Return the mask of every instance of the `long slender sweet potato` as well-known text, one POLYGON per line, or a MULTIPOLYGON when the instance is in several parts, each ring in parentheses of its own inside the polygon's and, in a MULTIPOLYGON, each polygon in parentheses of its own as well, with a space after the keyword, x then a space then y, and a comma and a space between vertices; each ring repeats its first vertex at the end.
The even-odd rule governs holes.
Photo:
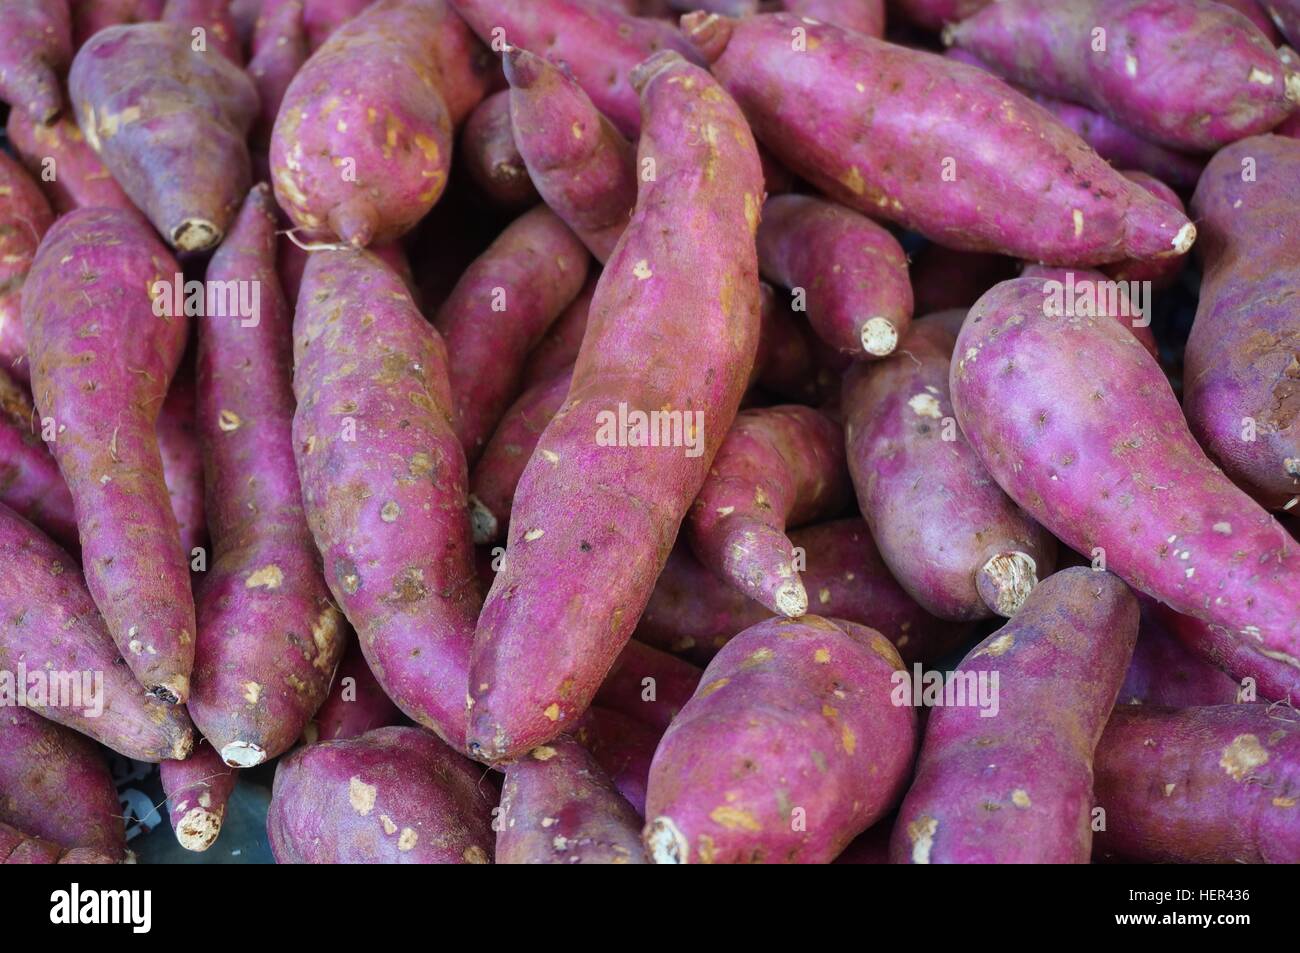
POLYGON ((1140 600, 1142 613, 1139 635, 1131 662, 1118 698, 1119 703, 1160 705, 1180 708, 1201 705, 1231 704, 1237 700, 1239 686, 1226 674, 1182 645, 1171 630, 1179 627, 1180 618, 1167 607, 1143 596, 1140 600))
POLYGON ((545 202, 568 224, 602 264, 608 259, 631 216, 637 197, 635 149, 597 108, 579 83, 545 59, 514 46, 504 55, 504 71, 510 86, 509 98, 513 138, 530 176, 545 202))
POLYGON ((1239 676, 1234 680, 1240 687, 1241 700, 1267 700, 1291 704, 1300 699, 1300 671, 1285 662, 1260 655, 1248 642, 1231 631, 1179 612, 1156 602, 1155 612, 1166 631, 1181 644, 1186 653, 1226 673, 1249 672, 1249 676, 1239 676))
POLYGON ((1136 588, 1180 611, 1207 621, 1242 649, 1229 672, 1236 678, 1257 677, 1261 688, 1284 688, 1266 675, 1273 665, 1300 675, 1300 621, 1295 594, 1300 590, 1300 547, 1276 521, 1225 477, 1196 444, 1160 366, 1111 315, 1062 314, 1045 304, 1042 281, 1025 277, 997 285, 975 305, 962 328, 951 369, 952 399, 961 430, 1002 488, 1060 540, 1078 552, 1104 558, 1105 565, 1136 588))
POLYGON ((171 825, 179 844, 188 851, 203 852, 210 848, 220 834, 228 802, 237 781, 237 771, 224 763, 221 755, 213 745, 204 743, 197 746, 189 758, 183 761, 167 760, 161 764, 160 773, 171 825))
POLYGON ((334 680, 327 698, 304 729, 303 741, 309 744, 357 737, 377 728, 401 725, 405 723, 404 717, 384 692, 367 665, 359 643, 352 637, 336 671, 334 680))
POLYGON ((645 812, 645 800, 650 768, 662 731, 620 712, 593 705, 578 723, 573 732, 574 738, 590 752, 620 794, 643 819, 645 812))
POLYGON ((294 322, 296 411, 293 427, 293 443, 308 521, 323 559, 325 578, 335 600, 357 632, 369 665, 388 695, 410 717, 459 747, 465 732, 465 691, 474 623, 479 605, 466 497, 467 474, 463 454, 451 424, 452 407, 445 347, 437 331, 423 319, 397 275, 369 252, 319 251, 310 256, 294 322))
POLYGON ((197 433, 195 381, 190 373, 181 372, 169 389, 158 418, 157 437, 165 482, 177 525, 182 553, 188 563, 193 557, 196 549, 207 546, 208 536, 205 509, 203 463, 197 433))
POLYGON ((890 702, 890 684, 903 663, 887 640, 872 629, 810 615, 798 620, 774 619, 752 627, 730 642, 708 666, 698 691, 668 729, 654 757, 647 794, 645 843, 655 863, 826 863, 898 802, 905 789, 917 741, 916 711, 890 702))
POLYGON ((963 250, 990 251, 1059 264, 1083 265, 1186 251, 1195 239, 1195 228, 1186 218, 1105 164, 1086 144, 1042 109, 989 74, 973 67, 785 14, 757 15, 740 20, 692 15, 683 18, 684 29, 712 63, 715 74, 743 108, 757 136, 779 159, 838 203, 903 224, 944 245, 963 250), (1007 168, 1023 170, 1008 177, 1007 168))
POLYGON ((6 125, 8 139, 32 176, 39 181, 55 213, 61 215, 77 207, 101 206, 132 210, 134 207, 90 146, 73 120, 65 116, 48 125, 41 123, 19 109, 12 109, 6 125))
POLYGON ((701 675, 700 669, 686 661, 634 640, 629 640, 602 683, 595 696, 596 703, 605 708, 630 716, 661 731, 665 730, 697 689, 701 675))
POLYGON ((600 272, 593 269, 584 287, 560 316, 551 325, 545 335, 529 354, 521 378, 521 388, 526 390, 551 380, 560 373, 569 371, 576 361, 584 339, 591 306, 600 272))
POLYGON ((67 549, 75 549, 79 546, 74 505, 57 463, 40 437, 38 416, 25 390, 0 369, 0 503, 36 525, 67 549))
POLYGON ((36 407, 58 428, 52 448, 76 506, 87 583, 126 662, 149 692, 173 704, 187 701, 194 648, 194 613, 188 571, 163 475, 156 428, 158 414, 185 347, 189 319, 157 294, 155 282, 170 283, 181 268, 139 217, 117 209, 81 209, 60 218, 43 241, 24 289, 23 318, 28 341, 36 407))
POLYGON ((257 89, 260 107, 259 116, 252 133, 252 140, 261 152, 268 151, 276 118, 289 86, 309 54, 305 32, 303 0, 266 0, 257 18, 247 70, 257 89))
POLYGON ((53 842, 31 835, 0 821, 0 865, 15 864, 110 864, 117 863, 113 859, 90 848, 65 848, 53 842))
POLYGON ((950 688, 953 703, 932 708, 914 780, 898 814, 890 852, 895 863, 1087 863, 1090 853, 1094 750, 1117 696, 1136 641, 1139 617, 1137 600, 1118 577, 1084 567, 1071 567, 1041 581, 1014 618, 966 656, 949 684, 965 688, 964 701, 950 688), (993 707, 975 702, 976 682, 987 678, 993 707))
POLYGON ((414 728, 381 728, 356 739, 328 742, 302 748, 280 761, 276 774, 267 828, 274 857, 280 863, 490 863, 494 849, 489 817, 492 806, 485 794, 488 786, 480 783, 481 771, 426 731, 414 728))
POLYGON ((657 177, 642 183, 636 211, 598 286, 567 404, 544 433, 516 491, 505 563, 479 616, 470 681, 470 749, 490 762, 515 757, 559 734, 578 719, 634 628, 681 523, 737 410, 755 355, 759 330, 757 262, 752 239, 761 209, 762 171, 744 118, 706 72, 670 52, 650 58, 633 76, 646 111, 638 157, 656 161, 657 177), (691 341, 691 361, 679 360, 681 341, 691 341), (653 418, 656 433, 644 432, 653 418))
POLYGON ((243 55, 231 9, 230 0, 167 0, 161 18, 163 22, 175 24, 182 27, 189 33, 192 47, 201 41, 202 47, 197 52, 213 51, 219 53, 238 66, 243 66, 243 55))
POLYGON ((1121 705, 1114 710, 1096 751, 1096 801, 1105 812, 1106 828, 1097 834, 1096 851, 1136 862, 1175 863, 1300 863, 1300 719, 1293 708, 1261 705, 1217 705, 1179 709, 1121 705))
POLYGON ((1 0, 0 5, 0 82, 0 100, 29 113, 41 122, 50 123, 65 105, 59 79, 73 57, 71 21, 68 0, 1 0))
POLYGON ((0 151, 0 369, 26 381, 30 371, 25 361, 27 348, 21 313, 21 292, 41 241, 54 220, 50 207, 36 183, 19 164, 0 151))
POLYGON ((539 197, 515 140, 511 119, 511 94, 503 89, 484 99, 470 115, 464 126, 460 140, 461 159, 470 177, 487 198, 496 205, 508 209, 524 208, 537 202, 539 197))

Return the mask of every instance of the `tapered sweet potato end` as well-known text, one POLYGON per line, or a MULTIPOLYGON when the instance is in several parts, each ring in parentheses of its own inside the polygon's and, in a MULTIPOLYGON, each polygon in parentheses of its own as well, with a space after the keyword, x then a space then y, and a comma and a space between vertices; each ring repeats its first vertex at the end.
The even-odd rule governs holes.
POLYGON ((680 21, 680 27, 683 33, 698 50, 708 63, 712 63, 719 59, 725 51, 732 35, 736 21, 728 17, 697 11, 683 16, 680 21))
POLYGON ((1038 582, 1037 563, 1031 555, 1017 551, 998 554, 990 558, 977 573, 976 584, 981 599, 994 613, 1007 618, 1014 616, 1038 582))

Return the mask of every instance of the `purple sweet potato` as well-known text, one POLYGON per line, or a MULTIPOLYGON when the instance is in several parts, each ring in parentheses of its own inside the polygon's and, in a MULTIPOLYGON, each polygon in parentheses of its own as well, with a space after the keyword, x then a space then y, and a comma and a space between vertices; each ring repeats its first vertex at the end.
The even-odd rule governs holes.
POLYGON ((213 557, 197 595, 198 637, 190 711, 202 733, 226 763, 247 768, 287 751, 324 700, 345 645, 345 627, 322 576, 319 557, 308 527, 293 453, 292 314, 281 295, 275 265, 275 206, 268 187, 262 183, 251 192, 227 239, 208 266, 208 283, 242 283, 258 289, 257 324, 237 316, 210 316, 201 323, 198 364, 199 392, 198 430, 213 539, 213 557))
POLYGON ((237 781, 237 771, 223 763, 221 754, 211 744, 201 743, 185 761, 167 760, 161 764, 160 773, 170 821, 176 837, 181 846, 189 851, 202 852, 210 848, 220 834, 228 802, 237 781))
POLYGON ((757 137, 787 166, 841 204, 903 224, 946 246, 963 250, 992 251, 1050 263, 1082 265, 1186 251, 1195 239, 1195 228, 1185 217, 1115 171, 1050 114, 986 72, 967 65, 782 13, 739 19, 687 15, 683 27, 712 63, 714 73, 746 113, 757 137), (792 31, 803 31, 801 44, 792 43, 792 31))
POLYGON ((20 110, 12 109, 5 129, 9 140, 33 177, 38 179, 55 213, 60 215, 79 207, 101 206, 133 210, 133 205, 89 145, 73 120, 65 116, 48 125, 38 122, 20 110))
POLYGON ((1300 863, 1300 719, 1293 708, 1261 705, 1214 705, 1179 709, 1122 705, 1116 708, 1096 749, 1096 802, 1105 812, 1106 827, 1095 840, 1098 854, 1144 863, 1300 863))
POLYGON ((701 675, 700 669, 686 661, 634 640, 629 640, 606 676, 595 696, 596 703, 605 708, 632 717, 661 731, 665 730, 697 689, 701 675))
POLYGON ((840 372, 831 373, 819 357, 830 347, 814 335, 806 321, 792 311, 784 293, 779 295, 764 281, 760 286, 761 300, 761 322, 760 339, 751 382, 770 394, 793 403, 821 405, 839 391, 840 372))
POLYGON ((0 151, 0 369, 22 380, 27 380, 29 369, 24 361, 27 349, 21 311, 21 292, 42 239, 54 221, 50 207, 39 187, 22 166, 0 151))
POLYGON ((192 46, 201 45, 195 52, 217 52, 236 65, 243 66, 243 55, 231 9, 230 0, 168 0, 161 16, 162 21, 180 26, 189 33, 192 46))
MULTIPOLYGON (((1105 266, 1103 270, 1112 280, 1132 282, 1150 282, 1153 291, 1163 290, 1173 285, 1186 264, 1186 255, 1174 255, 1145 260, 1129 260, 1105 266)), ((1184 202, 1171 187, 1153 175, 1139 170, 1121 170, 1124 176, 1137 183, 1168 204, 1185 213, 1184 202)))
POLYGON ((304 19, 310 50, 314 52, 322 46, 332 33, 349 20, 355 18, 374 2, 374 0, 304 0, 304 19))
POLYGON ((898 242, 887 230, 850 209, 811 196, 783 195, 767 200, 758 237, 759 264, 765 278, 784 287, 803 291, 809 323, 823 340, 845 354, 867 360, 891 354, 911 321, 913 304, 905 254, 898 242))
POLYGON ((1190 652, 1180 643, 1171 630, 1180 624, 1171 609, 1143 596, 1140 600, 1142 613, 1139 635, 1131 662, 1118 698, 1119 703, 1160 705, 1180 708, 1201 705, 1231 704, 1236 701, 1239 687, 1229 676, 1208 662, 1190 652))
POLYGON ((0 0, 0 21, 4 22, 0 35, 0 100, 27 112, 43 123, 50 123, 65 106, 59 79, 73 57, 71 17, 67 0, 0 0))
POLYGON ((944 691, 956 702, 931 708, 915 776, 895 824, 890 854, 895 863, 1087 863, 1090 855, 1094 750, 1117 696, 1136 641, 1139 617, 1138 602, 1119 577, 1076 566, 1042 580, 1013 619, 967 655, 944 691), (977 679, 988 678, 994 708, 973 702, 977 679), (962 704, 953 686, 964 689, 962 704))
POLYGON ((589 258, 586 248, 554 212, 542 205, 521 215, 468 268, 432 322, 446 341, 454 409, 454 426, 469 463, 473 464, 513 399, 518 396, 519 378, 530 351, 583 288, 589 258))
POLYGON ((689 12, 696 10, 736 17, 752 15, 759 10, 759 0, 666 0, 667 7, 678 12, 689 12))
POLYGON ((466 496, 467 475, 463 452, 452 428, 452 405, 445 347, 438 332, 420 314, 398 276, 370 252, 314 251, 308 262, 294 323, 296 412, 293 425, 293 442, 309 524, 324 562, 324 575, 336 602, 356 630, 368 663, 388 695, 406 714, 459 748, 466 732, 465 693, 473 630, 479 606, 466 496))
POLYGON ((574 728, 574 739, 587 748, 618 791, 640 816, 644 819, 646 790, 653 756, 663 731, 619 712, 593 704, 574 728))
POLYGON ((503 89, 484 99, 470 115, 462 131, 460 141, 461 158, 470 177, 487 198, 495 205, 507 209, 520 209, 536 203, 540 199, 515 141, 511 120, 511 94, 503 89))
POLYGON ((1112 316, 1063 315, 1044 306, 1043 285, 1039 279, 1023 278, 997 285, 975 305, 962 328, 951 369, 952 399, 962 432, 1003 489, 1060 540, 1078 552, 1104 558, 1106 566, 1136 588, 1180 611, 1207 621, 1241 649, 1230 673, 1236 678, 1256 676, 1263 691, 1273 665, 1300 675, 1300 546, 1271 516, 1224 476, 1193 439, 1168 382, 1155 360, 1112 316))
POLYGON ((938 30, 946 24, 965 19, 989 4, 994 0, 894 0, 895 5, 903 12, 906 18, 920 26, 933 30, 938 30))
POLYGON ((124 826, 116 790, 100 748, 88 739, 24 707, 5 707, 0 713, 0 821, 68 848, 90 848, 119 862, 125 855, 124 826))
POLYGON ((903 664, 894 648, 878 631, 811 615, 796 620, 772 619, 748 629, 729 643, 707 666, 700 687, 662 738, 652 765, 647 796, 645 842, 655 863, 828 863, 855 837, 895 806, 906 787, 917 741, 916 711, 890 702, 891 684, 903 664))
POLYGON ((72 15, 74 48, 78 49, 95 34, 110 26, 154 21, 160 19, 166 0, 68 0, 72 15))
POLYGON ((529 354, 521 378, 521 387, 526 390, 552 380, 555 376, 572 368, 579 354, 585 334, 592 300, 600 273, 593 269, 584 287, 560 316, 553 322, 545 335, 529 354))
POLYGON ((252 141, 262 153, 268 150, 276 118, 288 87, 309 55, 303 20, 304 9, 303 0, 267 0, 257 18, 247 70, 258 91, 260 112, 252 133, 252 141))
POLYGON ((637 197, 635 149, 600 111, 578 83, 545 59, 514 46, 504 55, 504 71, 510 85, 509 100, 514 142, 541 197, 579 237, 602 264, 608 259, 631 216, 637 197))
POLYGON ((40 528, 66 549, 74 550, 79 546, 74 505, 57 463, 40 437, 40 422, 26 390, 0 369, 0 502, 40 528))
POLYGON ((741 411, 722 444, 705 482, 693 504, 685 528, 692 550, 704 565, 774 613, 796 618, 808 612, 808 597, 798 572, 787 529, 840 515, 851 499, 852 492, 846 464, 843 432, 838 423, 817 410, 796 404, 741 411))
POLYGON ((781 0, 785 11, 877 38, 884 37, 886 14, 884 0, 781 0))
POLYGON ((641 817, 621 795, 592 755, 567 735, 536 748, 506 767, 499 812, 494 822, 497 829, 495 863, 502 864, 648 864, 640 839, 641 817))
POLYGON ((1300 231, 1292 213, 1295 197, 1300 195, 1300 141, 1272 135, 1247 139, 1219 152, 1208 166, 1193 198, 1193 208, 1207 243, 1198 255, 1204 269, 1198 306, 1185 354, 1184 409, 1193 434, 1230 477, 1268 508, 1280 508, 1300 497, 1300 314, 1293 297, 1300 274, 1300 231))
POLYGON ((1275 25, 1286 41, 1294 46, 1300 45, 1300 3, 1295 0, 1262 0, 1264 6, 1275 25))
POLYGON ((0 865, 17 864, 110 864, 117 863, 113 859, 90 848, 65 848, 53 842, 31 835, 0 821, 0 865))
MULTIPOLYGON (((1273 46, 1278 46, 1282 41, 1282 37, 1273 21, 1260 4, 1260 0, 1214 0, 1232 8, 1249 19, 1273 46)), ((1288 0, 1281 0, 1284 6, 1288 0)))
POLYGON ((655 55, 633 76, 646 111, 638 157, 655 160, 657 176, 641 184, 637 210, 598 284, 567 405, 545 430, 515 494, 504 569, 498 575, 479 618, 470 681, 470 749, 488 761, 514 758, 564 731, 579 718, 634 628, 677 533, 737 410, 755 356, 760 324, 756 252, 753 243, 763 190, 759 160, 743 116, 707 73, 670 52, 655 55), (690 360, 682 360, 682 341, 690 341, 690 360), (654 435, 638 424, 655 420, 654 435))
POLYGON ((205 509, 203 463, 198 439, 195 385, 193 376, 183 373, 177 377, 169 389, 158 418, 157 437, 165 482, 178 528, 181 550, 188 563, 195 554, 195 550, 206 546, 208 537, 205 509))
POLYGON ((1242 701, 1267 700, 1291 704, 1300 699, 1300 671, 1283 661, 1271 659, 1261 655, 1250 645, 1230 630, 1211 625, 1200 619, 1177 612, 1162 604, 1156 604, 1159 621, 1167 632, 1182 645, 1187 654, 1227 673, 1246 671, 1251 675, 1241 677, 1239 695, 1242 701))
POLYGON ((384 692, 368 667, 358 641, 352 637, 337 669, 328 697, 305 728, 303 740, 307 744, 353 738, 378 728, 405 724, 404 717, 384 692))
POLYGON ((195 628, 188 567, 163 474, 156 425, 171 380, 181 361, 190 324, 182 309, 169 307, 154 283, 170 283, 181 268, 139 216, 121 210, 94 208, 75 210, 59 220, 42 243, 23 291, 23 307, 36 407, 57 427, 52 449, 75 504, 88 585, 128 666, 149 692, 170 703, 184 703, 189 695, 195 628))
MULTIPOLYGON (((1154 358, 1159 359, 1159 347, 1150 325, 1150 297, 1143 294, 1143 286, 1121 285, 1110 281, 1103 272, 1087 269, 1078 269, 1029 264, 1022 269, 1021 276, 1038 280, 1045 301, 1050 300, 1052 305, 1111 316, 1130 332, 1154 358)), ((959 333, 962 321, 957 319, 953 328, 954 334, 959 333)))
POLYGON ((935 616, 956 620, 973 620, 993 615, 1014 616, 1039 579, 1053 572, 1056 546, 1050 535, 1001 491, 959 429, 952 410, 948 379, 955 334, 940 321, 923 320, 913 324, 898 353, 876 364, 858 364, 845 375, 842 401, 848 462, 860 508, 890 571, 914 599, 935 616))
POLYGON ((61 672, 74 679, 59 686, 81 704, 43 705, 30 694, 27 703, 46 717, 75 730, 132 759, 151 762, 188 756, 194 736, 185 710, 146 696, 123 664, 91 597, 76 562, 41 532, 7 508, 0 505, 0 564, 6 568, 0 576, 0 669, 14 674, 15 682, 21 682, 21 673, 61 672), (83 693, 80 699, 75 698, 79 686, 83 693))
POLYGON ((405 863, 490 864, 494 848, 487 785, 480 782, 482 771, 426 731, 415 728, 381 728, 356 739, 329 742, 303 747, 279 762, 267 824, 271 848, 277 863, 405 863))

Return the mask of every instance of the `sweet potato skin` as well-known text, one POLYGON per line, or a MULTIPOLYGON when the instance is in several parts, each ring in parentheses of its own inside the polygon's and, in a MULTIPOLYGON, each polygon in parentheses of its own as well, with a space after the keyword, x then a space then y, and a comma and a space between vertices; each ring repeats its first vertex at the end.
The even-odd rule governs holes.
POLYGON ((304 5, 302 0, 266 0, 256 20, 247 70, 257 88, 260 107, 258 118, 252 133, 252 141, 262 153, 268 150, 275 121, 288 88, 309 54, 304 22, 304 5))
POLYGON ((1197 253, 1204 270, 1196 317, 1185 351, 1184 408, 1193 435, 1226 472, 1266 507, 1280 508, 1300 495, 1300 315, 1291 298, 1300 274, 1300 232, 1291 213, 1292 198, 1300 193, 1300 141, 1269 135, 1246 139, 1220 151, 1209 164, 1193 198, 1193 207, 1207 244, 1197 253), (1254 162, 1254 179, 1243 182, 1244 164, 1254 162), (1255 424, 1249 440, 1243 432, 1247 419, 1255 424))
MULTIPOLYGON (((1150 281, 1153 292, 1163 290, 1173 285, 1186 264, 1186 255, 1174 255, 1144 260, 1129 260, 1105 266, 1103 270, 1112 279, 1118 281, 1150 281)), ((1122 174, 1131 181, 1137 183, 1170 206, 1174 207, 1185 214, 1186 210, 1183 201, 1171 187, 1155 176, 1141 170, 1122 170, 1122 174)))
POLYGON ((68 0, 72 15, 74 48, 78 49, 95 34, 109 26, 153 21, 160 19, 166 0, 68 0))
POLYGON ((1293 0, 1262 0, 1264 6, 1272 20, 1287 42, 1293 45, 1300 44, 1300 5, 1293 0))
POLYGON ((55 213, 60 215, 79 207, 101 206, 133 210, 133 205, 89 145, 73 120, 65 116, 48 125, 38 122, 21 110, 12 109, 5 128, 9 140, 33 178, 40 179, 42 188, 55 213), (46 181, 43 175, 48 161, 53 177, 46 181))
POLYGON ((66 549, 75 549, 79 546, 74 505, 57 463, 40 437, 38 416, 26 391, 0 368, 0 502, 39 527, 66 549))
POLYGON ((989 4, 994 0, 895 0, 897 7, 914 23, 932 30, 939 30, 946 24, 965 19, 989 4))
POLYGON ((693 664, 634 640, 628 641, 596 693, 595 700, 600 707, 627 715, 662 732, 666 729, 698 688, 702 671, 693 664))
POLYGON ((1228 675, 1180 644, 1173 631, 1180 628, 1183 618, 1156 601, 1141 597, 1141 623, 1133 657, 1118 697, 1120 703, 1130 705, 1142 704, 1183 708, 1201 705, 1233 704, 1237 699, 1239 687, 1228 675))
POLYGON ((573 732, 574 738, 590 752, 622 797, 630 804, 640 817, 644 819, 646 791, 651 763, 662 731, 620 712, 593 705, 578 723, 573 732))
POLYGON ((880 38, 884 35, 886 16, 884 0, 782 0, 782 5, 787 12, 830 24, 865 35, 880 38))
POLYGON ((357 16, 372 4, 375 0, 304 0, 304 22, 311 52, 318 50, 335 30, 349 20, 357 16))
POLYGON ((184 28, 193 40, 195 30, 203 30, 205 50, 217 52, 236 65, 243 67, 243 55, 229 0, 168 0, 162 12, 162 22, 175 24, 184 28))
POLYGON ((584 287, 560 316, 552 324, 543 338, 529 354, 521 379, 521 388, 527 390, 553 379, 560 373, 570 371, 576 362, 585 335, 591 304, 600 272, 593 269, 584 287))
POLYGON ((65 848, 55 843, 26 833, 0 821, 0 865, 17 864, 110 864, 117 863, 112 858, 88 848, 65 848))
MULTIPOLYGON (((1159 345, 1148 322, 1144 324, 1141 315, 1133 313, 1137 307, 1120 306, 1112 309, 1106 296, 1110 288, 1108 276, 1101 271, 1026 264, 1020 272, 1020 277, 1037 279, 1045 298, 1056 288, 1050 282, 1058 282, 1063 304, 1066 299, 1066 289, 1073 287, 1084 301, 1090 293, 1098 303, 1097 308, 1126 328, 1153 358, 1159 361, 1159 345)), ((1117 303, 1129 300, 1127 287, 1115 287, 1117 303)), ((1155 264, 1154 262, 1125 262, 1116 267, 1155 264)), ((957 320, 954 326, 954 332, 960 331, 962 320, 957 320)), ((1149 321, 1149 313, 1145 320, 1149 321)))
POLYGON ((462 161, 472 180, 494 205, 509 209, 525 208, 537 202, 539 197, 515 141, 511 124, 510 93, 504 90, 490 95, 478 105, 466 121, 459 143, 462 161))
POLYGON ((900 810, 892 837, 891 858, 896 863, 1087 863, 1091 849, 1092 757, 1124 677, 1138 632, 1139 611, 1136 598, 1116 575, 1075 566, 1041 581, 1014 618, 968 654, 956 672, 996 673, 999 685, 997 717, 982 717, 983 708, 968 704, 931 708, 915 777, 900 810))
POLYGON ((183 368, 169 389, 158 418, 157 435, 164 479, 177 525, 182 552, 187 563, 194 557, 196 549, 205 548, 208 540, 204 495, 203 463, 197 433, 195 381, 183 368))
POLYGON ((638 155, 656 159, 657 179, 643 183, 637 210, 598 284, 567 404, 546 429, 515 494, 504 570, 498 575, 479 618, 470 683, 470 748, 488 761, 513 758, 561 733, 579 717, 635 626, 680 525, 735 414, 755 357, 759 328, 757 262, 753 242, 764 189, 758 157, 744 119, 707 73, 670 52, 653 56, 635 76, 646 110, 638 155), (620 406, 645 413, 668 407, 681 410, 697 446, 641 446, 621 433, 603 441, 592 436, 611 430, 620 406), (678 341, 692 340, 694 357, 688 366, 677 360, 678 341))
POLYGON ((890 682, 903 663, 885 637, 867 628, 810 615, 797 620, 773 619, 752 627, 730 642, 708 665, 698 691, 668 729, 654 757, 647 795, 645 841, 655 863, 828 863, 854 838, 895 805, 905 789, 917 741, 916 711, 890 702, 890 682), (792 810, 801 808, 806 825, 795 824, 792 810))
POLYGON ((4 22, 4 30, 0 32, 0 100, 29 113, 42 122, 51 122, 63 108, 64 102, 59 79, 72 58, 72 31, 68 0, 5 0, 0 5, 0 16, 4 22))
POLYGON ((220 753, 210 744, 204 743, 197 746, 189 758, 183 761, 167 760, 160 767, 162 785, 166 796, 169 819, 176 837, 182 847, 193 852, 207 851, 219 836, 228 802, 237 781, 237 770, 224 764, 220 753))
POLYGON ((308 744, 354 738, 378 728, 405 724, 405 718, 376 681, 355 638, 351 638, 337 669, 329 694, 304 730, 303 741, 308 744))
POLYGON ((489 819, 492 805, 485 795, 488 785, 480 783, 481 771, 427 732, 416 728, 380 728, 358 738, 303 747, 278 763, 267 827, 272 850, 277 863, 490 863, 494 848, 489 819))
POLYGON ((21 380, 26 380, 30 372, 26 362, 26 337, 23 326, 21 304, 22 289, 43 237, 55 220, 49 205, 37 184, 21 165, 0 151, 0 368, 21 380))

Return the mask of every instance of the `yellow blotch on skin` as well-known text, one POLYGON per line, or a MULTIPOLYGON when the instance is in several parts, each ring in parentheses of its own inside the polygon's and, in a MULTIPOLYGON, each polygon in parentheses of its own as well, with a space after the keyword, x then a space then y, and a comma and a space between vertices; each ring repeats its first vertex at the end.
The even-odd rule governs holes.
POLYGON ((543 762, 548 761, 555 757, 558 752, 553 747, 547 746, 540 746, 532 750, 531 757, 536 760, 543 762))
POLYGON ((752 832, 761 831, 761 823, 745 810, 727 805, 719 805, 709 815, 711 820, 728 830, 742 830, 752 832))
POLYGON ((544 715, 552 722, 558 721, 560 714, 560 710, 557 703, 553 703, 544 710, 544 715))
POLYGON ((377 787, 365 783, 357 776, 350 777, 348 795, 350 804, 357 813, 362 816, 368 816, 374 808, 377 796, 377 787))
POLYGON ((814 654, 814 661, 818 664, 825 664, 829 663, 831 659, 831 655, 828 649, 823 647, 816 650, 814 654))
POLYGON ((1009 633, 998 637, 994 639, 984 648, 975 653, 975 656, 986 655, 993 657, 998 657, 1009 651, 1015 645, 1015 639, 1014 634, 1009 633))
POLYGON ((1257 768, 1269 762, 1269 755, 1255 734, 1237 735, 1230 744, 1223 749, 1219 763, 1226 773, 1236 781, 1243 781, 1257 768))
POLYGON ((856 735, 847 724, 843 724, 841 730, 841 744, 847 754, 852 755, 856 752, 856 735))
POLYGON ((278 565, 270 564, 253 572, 246 578, 245 588, 264 588, 268 590, 277 590, 282 586, 284 578, 283 572, 278 565))
POLYGON ((933 843, 933 839, 938 827, 937 819, 924 815, 907 825, 907 833, 912 845, 911 861, 916 864, 929 864, 933 843))
POLYGON ((636 263, 632 270, 634 276, 641 280, 646 280, 652 277, 653 273, 646 259, 642 259, 636 263))
POLYGON ((725 677, 712 682, 700 689, 697 695, 698 698, 703 698, 719 690, 729 684, 730 679, 725 677))
POLYGON ((414 848, 418 841, 418 834, 413 829, 408 827, 403 829, 399 837, 397 844, 399 851, 408 852, 414 848))
POLYGON ((1015 789, 1011 795, 1011 800, 1014 805, 1021 808, 1027 808, 1031 806, 1031 800, 1027 792, 1023 789, 1015 789))
POLYGON ((865 191, 865 182, 861 173, 856 166, 850 166, 849 168, 840 179, 841 183, 856 195, 862 195, 865 191))

